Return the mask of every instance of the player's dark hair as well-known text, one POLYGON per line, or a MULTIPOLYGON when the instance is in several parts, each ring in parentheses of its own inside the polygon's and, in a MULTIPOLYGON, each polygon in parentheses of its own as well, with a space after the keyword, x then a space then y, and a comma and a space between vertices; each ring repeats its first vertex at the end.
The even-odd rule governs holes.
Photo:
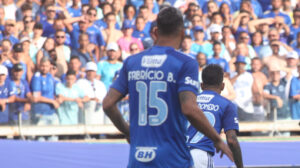
POLYGON ((224 73, 223 68, 216 64, 209 64, 203 69, 202 74, 202 78, 203 84, 210 86, 217 86, 223 83, 223 79, 224 73))
POLYGON ((157 17, 157 21, 158 33, 163 36, 165 36, 174 35, 178 33, 184 28, 183 17, 180 11, 177 9, 173 7, 164 7, 159 13, 157 17))

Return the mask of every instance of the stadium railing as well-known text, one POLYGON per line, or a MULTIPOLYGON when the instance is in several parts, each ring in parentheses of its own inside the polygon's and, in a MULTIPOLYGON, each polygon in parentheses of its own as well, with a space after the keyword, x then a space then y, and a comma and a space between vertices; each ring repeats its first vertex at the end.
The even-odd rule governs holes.
MULTIPOLYGON (((0 126, 0 136, 9 138, 13 137, 22 136, 36 136, 59 135, 83 135, 90 134, 88 135, 111 134, 120 134, 116 127, 110 124, 108 125, 63 125, 41 126, 24 126, 20 127, 16 126, 0 126)), ((300 120, 279 120, 275 122, 271 121, 255 122, 240 122, 239 127, 240 125, 240 132, 262 132, 271 131, 269 132, 276 131, 300 131, 300 120)))

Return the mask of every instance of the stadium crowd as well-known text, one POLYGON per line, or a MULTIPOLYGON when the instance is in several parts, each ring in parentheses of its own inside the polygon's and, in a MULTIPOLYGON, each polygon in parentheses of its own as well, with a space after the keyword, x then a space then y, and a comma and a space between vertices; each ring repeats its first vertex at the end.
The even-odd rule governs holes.
MULTIPOLYGON (((293 0, 159 0, 56 0, 2 0, 0 8, 0 38, 1 42, 0 67, 0 125, 15 124, 21 119, 24 124, 42 125, 63 124, 106 124, 110 122, 102 110, 102 101, 106 93, 122 66, 122 61, 131 55, 138 53, 154 45, 155 37, 156 17, 159 10, 165 6, 170 5, 177 7, 184 13, 184 20, 186 35, 182 43, 181 51, 194 58, 199 62, 199 77, 203 68, 208 64, 218 64, 226 71, 224 80, 225 89, 221 94, 238 105, 239 121, 258 121, 278 119, 300 119, 300 68, 299 64, 300 44, 300 2, 293 0)), ((126 97, 119 106, 127 120, 129 111, 126 97)))

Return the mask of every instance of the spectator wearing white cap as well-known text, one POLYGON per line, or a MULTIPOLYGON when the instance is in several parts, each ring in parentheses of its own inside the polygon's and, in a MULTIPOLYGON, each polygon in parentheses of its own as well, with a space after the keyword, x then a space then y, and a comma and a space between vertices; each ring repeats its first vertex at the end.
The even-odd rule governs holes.
POLYGON ((9 97, 9 94, 12 90, 11 84, 10 86, 8 82, 6 79, 8 74, 8 70, 7 69, 4 65, 0 65, 0 125, 4 125, 8 123, 9 117, 8 103, 10 103, 14 100, 14 96, 13 95, 10 99, 9 97))
POLYGON ((90 124, 104 124, 109 121, 108 118, 104 117, 104 113, 102 109, 102 103, 103 99, 106 94, 106 88, 103 82, 97 79, 96 78, 97 67, 96 63, 92 62, 88 62, 86 65, 85 69, 86 73, 86 77, 78 80, 77 84, 80 88, 84 88, 84 92, 87 97, 88 97, 89 101, 85 102, 83 110, 83 115, 81 112, 79 117, 81 123, 90 124))
POLYGON ((287 73, 286 78, 286 82, 285 93, 285 97, 287 100, 289 96, 289 92, 292 78, 294 77, 298 77, 299 75, 297 66, 299 62, 299 56, 297 52, 295 51, 290 51, 286 56, 286 60, 287 66, 286 71, 287 73))
POLYGON ((106 50, 107 54, 107 59, 99 62, 98 65, 97 75, 101 76, 100 77, 100 79, 105 85, 107 90, 109 88, 112 83, 113 79, 115 75, 116 71, 120 70, 123 64, 123 63, 119 61, 119 48, 117 43, 109 43, 107 46, 106 50))

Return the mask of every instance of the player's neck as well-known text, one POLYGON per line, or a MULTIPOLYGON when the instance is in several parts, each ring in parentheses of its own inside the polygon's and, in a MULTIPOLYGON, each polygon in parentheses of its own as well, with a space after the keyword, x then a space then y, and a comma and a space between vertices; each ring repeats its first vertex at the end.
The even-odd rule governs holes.
POLYGON ((219 94, 221 94, 221 90, 214 87, 208 87, 202 90, 205 91, 213 91, 219 94))
POLYGON ((161 46, 166 46, 171 47, 177 49, 181 48, 180 47, 181 40, 175 38, 161 37, 157 39, 156 45, 161 46))

